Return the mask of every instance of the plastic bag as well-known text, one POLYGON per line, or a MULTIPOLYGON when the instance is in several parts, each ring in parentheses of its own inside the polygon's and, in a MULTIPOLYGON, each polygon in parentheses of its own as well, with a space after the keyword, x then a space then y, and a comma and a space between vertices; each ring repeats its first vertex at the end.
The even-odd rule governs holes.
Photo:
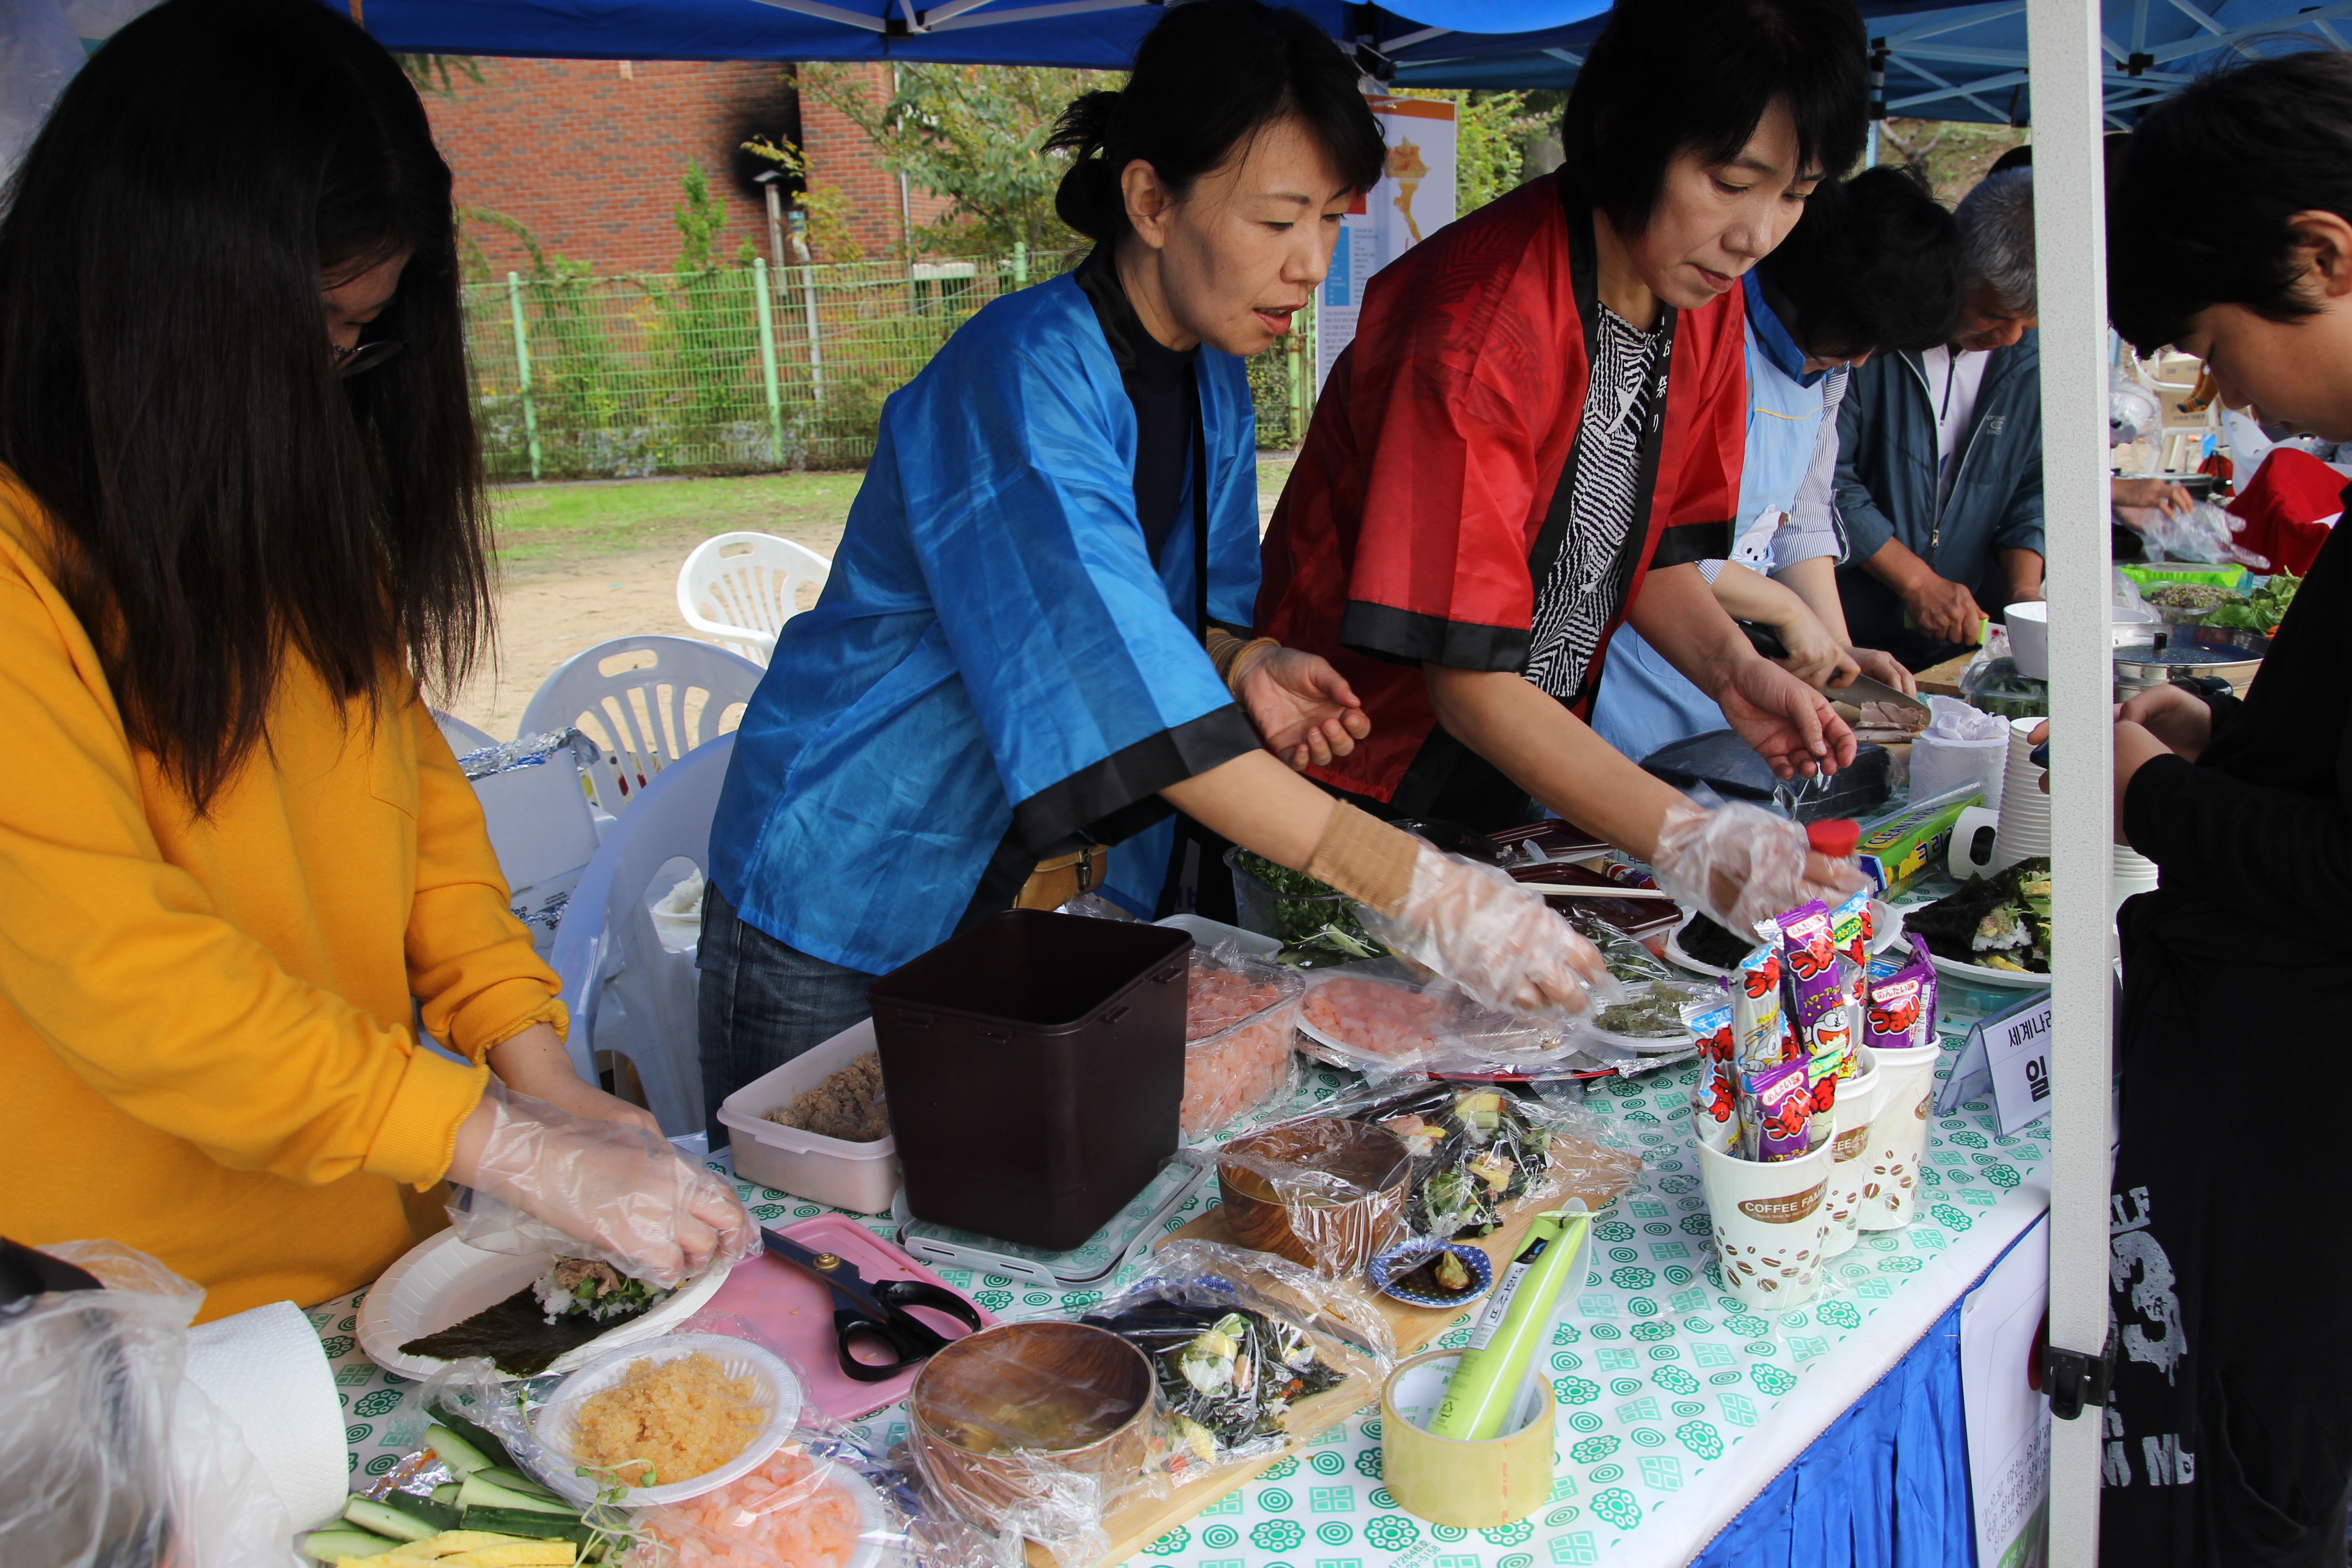
POLYGON ((1229 941, 1211 950, 1193 949, 1188 980, 1185 1072, 1181 1115, 1181 1132, 1190 1141, 1226 1127, 1265 1105, 1286 1095, 1294 1085, 1294 1037, 1307 984, 1297 971, 1247 954, 1229 941))
POLYGON ((908 1447, 926 1490, 971 1524, 997 1536, 1037 1541, 1066 1568, 1096 1562, 1109 1547, 1105 1517, 1130 1496, 1164 1496, 1170 1487, 1164 1428, 1158 1420, 1152 1369, 1139 1350, 1108 1331, 1080 1323, 1042 1320, 1000 1324, 960 1339, 925 1363, 908 1395, 908 1447))
POLYGON ((2142 540, 2160 553, 2156 557, 2210 563, 2243 560, 2235 544, 2235 536, 2246 527, 2245 521, 2206 500, 2199 500, 2179 515, 2168 514, 2157 508, 2134 509, 2142 540))
POLYGON ((1080 1321, 1115 1332, 1146 1353, 1157 1380, 1161 1415, 1171 1429, 1168 1465, 1178 1486, 1224 1465, 1262 1460, 1281 1452, 1293 1436, 1294 1406, 1359 1380, 1356 1401, 1326 1402, 1309 1432, 1349 1413, 1384 1382, 1396 1359, 1392 1334, 1370 1296, 1349 1284, 1325 1279, 1276 1256, 1186 1239, 1172 1243, 1151 1257, 1151 1274, 1080 1321))
POLYGON ((1325 1276, 1347 1279, 1401 1239, 1484 1236, 1512 1216, 1578 1196, 1595 1213, 1607 1206, 1640 1173, 1641 1159, 1619 1146, 1600 1119, 1576 1106, 1521 1096, 1504 1086, 1421 1082, 1403 1089, 1369 1088, 1228 1145, 1218 1166, 1227 1226, 1240 1242, 1299 1258, 1325 1276))
POLYGON ((468 752, 456 759, 467 780, 475 780, 519 768, 545 764, 558 751, 569 749, 583 768, 597 758, 596 745, 576 728, 526 736, 468 752))
POLYGON ((1677 973, 1654 954, 1643 942, 1612 924, 1584 913, 1571 913, 1569 917, 1571 925, 1598 949, 1612 977, 1628 984, 1678 978, 1677 973))
MULTIPOLYGON (((848 1568, 852 1562, 879 1560, 908 1568, 1014 1568, 1018 1546, 974 1531, 922 1494, 907 1473, 858 1444, 839 1423, 804 1404, 785 1443, 752 1471, 694 1498, 650 1508, 618 1507, 618 1491, 562 1460, 536 1438, 535 1414, 561 1387, 562 1377, 503 1380, 485 1360, 454 1363, 411 1390, 397 1420, 421 1432, 431 1423, 448 1426, 488 1457, 561 1493, 581 1511, 591 1546, 601 1546, 614 1568, 848 1568)), ((461 1474, 428 1445, 413 1451, 369 1486, 365 1495, 379 1500, 394 1490, 422 1496, 461 1474)), ((747 1320, 730 1314, 703 1314, 684 1326, 688 1331, 730 1334, 777 1351, 747 1320)))
POLYGON ((1507 1014, 1486 1007, 1448 980, 1424 977, 1393 958, 1311 973, 1298 1016, 1308 1053, 1319 1060, 1360 1072, 1372 1084, 1439 1074, 1481 1077, 1506 1075, 1534 1077, 1564 1071, 1588 1031, 1585 1022, 1507 1014))
POLYGON ((284 1568, 295 1527, 236 1426, 184 1377, 188 1329, 205 1293, 151 1258, 114 1242, 68 1242, 37 1249, 94 1276, 100 1289, 47 1289, 0 1313, 0 1472, 8 1482, 0 1508, 0 1562, 11 1568, 60 1568, 100 1563, 131 1568, 284 1568))
POLYGON ((1917 801, 1939 796, 1963 785, 1977 784, 1987 800, 2000 799, 2009 745, 2009 726, 2002 718, 1948 697, 1934 696, 1926 699, 1932 716, 1929 725, 1912 743, 1911 798, 1917 801))

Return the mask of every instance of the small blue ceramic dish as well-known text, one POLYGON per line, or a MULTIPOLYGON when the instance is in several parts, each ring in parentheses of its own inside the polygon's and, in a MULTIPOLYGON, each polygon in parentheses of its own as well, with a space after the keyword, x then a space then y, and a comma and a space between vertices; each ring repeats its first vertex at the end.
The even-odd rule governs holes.
POLYGON ((1495 1284, 1492 1261, 1482 1249, 1463 1243, 1444 1243, 1419 1237, 1398 1245, 1372 1258, 1369 1274, 1377 1289, 1414 1305, 1433 1308, 1459 1307, 1484 1296, 1495 1284), (1464 1290, 1449 1292, 1431 1287, 1431 1276, 1417 1273, 1442 1253, 1451 1253, 1469 1273, 1470 1284, 1464 1290))

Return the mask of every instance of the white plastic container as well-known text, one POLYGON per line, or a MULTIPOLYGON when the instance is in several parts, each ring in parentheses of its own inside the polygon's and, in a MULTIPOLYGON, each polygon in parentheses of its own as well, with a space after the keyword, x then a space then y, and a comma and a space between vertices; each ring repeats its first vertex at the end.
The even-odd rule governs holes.
POLYGON ((673 1335, 605 1355, 567 1376, 532 1418, 533 1435, 562 1464, 549 1466, 555 1485, 581 1502, 586 1484, 567 1472, 584 1462, 576 1452, 576 1422, 581 1405, 591 1396, 617 1385, 639 1363, 661 1363, 701 1353, 712 1356, 729 1380, 749 1382, 765 1408, 762 1422, 734 1458, 697 1477, 651 1487, 622 1488, 618 1507, 648 1508, 685 1500, 719 1489, 760 1467, 790 1437, 803 1400, 800 1384, 786 1363, 760 1345, 728 1336, 688 1333, 673 1335))
POLYGON ((741 1177, 817 1203, 862 1214, 887 1214, 901 1177, 894 1134, 868 1143, 826 1137, 765 1120, 764 1112, 785 1105, 877 1047, 870 1018, 743 1087, 722 1102, 718 1120, 729 1129, 735 1172, 741 1177))

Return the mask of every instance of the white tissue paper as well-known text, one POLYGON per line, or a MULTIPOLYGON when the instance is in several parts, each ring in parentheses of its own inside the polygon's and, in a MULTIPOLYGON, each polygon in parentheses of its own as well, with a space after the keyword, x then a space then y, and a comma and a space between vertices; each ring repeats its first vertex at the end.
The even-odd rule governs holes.
POLYGON ((297 1530, 318 1526, 338 1515, 348 1493, 348 1461, 341 1402, 318 1333, 292 1302, 280 1301, 189 1330, 185 1377, 239 1430, 297 1530))
POLYGON ((1912 742, 1910 799, 1928 800, 1971 783, 1980 784, 1987 805, 2000 801, 2004 779, 2009 741, 2009 722, 2000 716, 1980 711, 1956 699, 1934 695, 1926 699, 1931 713, 1930 725, 1912 742))

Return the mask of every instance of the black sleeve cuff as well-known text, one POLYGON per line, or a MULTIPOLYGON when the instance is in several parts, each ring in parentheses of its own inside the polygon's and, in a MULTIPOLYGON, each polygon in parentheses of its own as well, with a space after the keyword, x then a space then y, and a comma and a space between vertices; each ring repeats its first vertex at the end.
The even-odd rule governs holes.
POLYGON ((1457 622, 1363 601, 1349 601, 1345 609, 1339 639, 1342 647, 1391 663, 1428 664, 1460 669, 1519 673, 1524 669, 1531 649, 1530 631, 1526 628, 1457 622))
POLYGON ((2136 852, 2154 861, 2171 860, 2176 872, 2187 869, 2181 863, 2181 846, 2165 844, 2166 828, 2179 822, 2180 794, 2194 784, 2197 769, 2184 758, 2170 754, 2150 758, 2135 772, 2126 791, 2122 813, 2125 836, 2136 852))
POLYGON ((1139 742, 1045 788, 1014 806, 1013 834, 1032 856, 1041 858, 1057 852, 1080 837, 1095 844, 1115 844, 1148 827, 1173 810, 1157 792, 1260 748, 1258 737, 1238 705, 1232 703, 1139 742))
POLYGON ((1730 521, 1686 523, 1664 530, 1650 564, 1654 570, 1706 560, 1728 558, 1734 532, 1730 521))

